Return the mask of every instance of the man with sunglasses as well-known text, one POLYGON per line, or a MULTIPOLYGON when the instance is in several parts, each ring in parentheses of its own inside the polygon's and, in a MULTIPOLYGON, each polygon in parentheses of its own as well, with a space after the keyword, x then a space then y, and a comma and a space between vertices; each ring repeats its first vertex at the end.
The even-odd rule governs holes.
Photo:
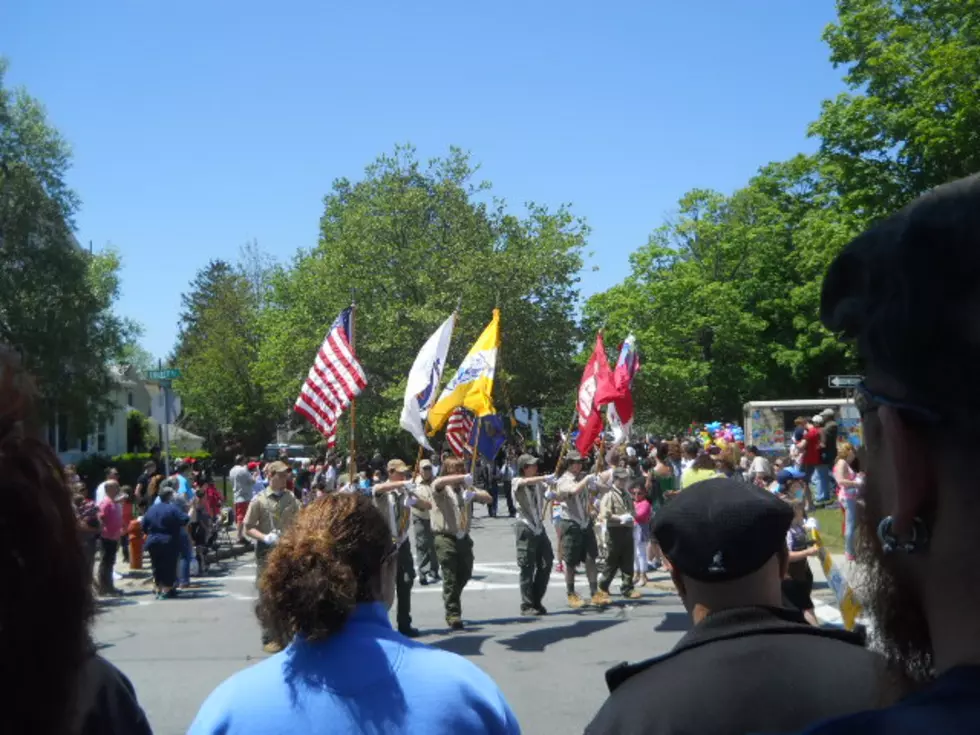
POLYGON ((980 175, 940 186, 855 239, 832 263, 823 286, 821 319, 829 329, 855 341, 866 377, 857 391, 856 404, 862 415, 865 450, 864 512, 859 519, 858 562, 862 567, 864 602, 872 615, 883 652, 918 685, 917 692, 892 707, 832 721, 810 730, 821 735, 932 733, 976 733, 980 724, 980 533, 980 493, 974 453, 950 439, 974 432, 980 413, 980 175))

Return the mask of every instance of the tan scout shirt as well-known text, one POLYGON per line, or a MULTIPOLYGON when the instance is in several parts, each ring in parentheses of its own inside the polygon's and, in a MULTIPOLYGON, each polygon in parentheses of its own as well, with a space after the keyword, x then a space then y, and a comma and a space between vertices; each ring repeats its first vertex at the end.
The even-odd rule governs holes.
MULTIPOLYGON (((425 483, 420 475, 415 478, 416 489, 415 494, 424 499, 428 499, 430 496, 425 493, 431 493, 431 486, 425 483)), ((430 520, 430 510, 421 510, 417 507, 411 507, 411 513, 413 517, 423 520, 430 520)))
POLYGON ((387 521, 393 538, 399 547, 408 539, 410 520, 410 509, 405 503, 406 497, 403 492, 397 490, 376 495, 372 498, 375 506, 387 521))
MULTIPOLYGON (((599 515, 599 521, 602 523, 608 523, 611 517, 624 515, 625 514, 633 515, 634 511, 634 506, 632 497, 628 491, 613 487, 604 493, 600 502, 599 515)), ((614 528, 620 524, 614 524, 614 528)))
MULTIPOLYGON (((513 501, 516 508, 518 521, 529 527, 536 536, 544 532, 542 517, 545 508, 548 502, 544 497, 547 487, 546 483, 540 482, 528 483, 513 487, 512 491, 513 501)), ((519 482, 516 477, 513 482, 519 482)))
POLYGON ((430 517, 432 532, 453 535, 462 538, 469 532, 472 513, 472 502, 466 503, 463 499, 464 487, 444 486, 438 490, 434 490, 429 486, 419 486, 418 495, 431 503, 430 517))
POLYGON ((271 488, 267 488, 251 500, 245 516, 244 525, 246 530, 256 529, 264 535, 274 531, 281 534, 292 526, 300 509, 300 505, 292 491, 283 490, 278 499, 273 495, 271 488))
POLYGON ((589 492, 587 487, 576 495, 570 493, 581 480, 570 472, 565 472, 559 480, 555 489, 561 502, 560 519, 571 521, 582 527, 586 526, 590 520, 587 507, 589 492))

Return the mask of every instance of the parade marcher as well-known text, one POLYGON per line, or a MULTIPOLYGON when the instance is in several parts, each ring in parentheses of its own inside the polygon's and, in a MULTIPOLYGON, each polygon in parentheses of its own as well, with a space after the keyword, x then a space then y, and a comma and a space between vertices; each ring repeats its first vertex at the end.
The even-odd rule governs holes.
MULTIPOLYGON (((266 466, 266 472, 269 486, 251 501, 247 510, 244 523, 247 536, 256 542, 255 548, 257 581, 261 580, 270 553, 280 539, 282 534, 292 526, 300 509, 300 505, 293 493, 287 491, 290 472, 288 465, 280 460, 266 466)), ((281 650, 284 642, 277 640, 267 628, 263 627, 262 632, 263 650, 268 653, 275 653, 281 650)))
POLYGON ((235 460, 235 464, 229 474, 232 486, 235 519, 237 530, 237 542, 242 543, 247 543, 244 534, 244 525, 245 515, 252 499, 255 481, 246 463, 244 455, 238 455, 235 460))
POLYGON ((399 633, 413 639, 421 634, 412 626, 411 607, 411 593, 415 576, 414 563, 408 538, 412 507, 419 507, 424 510, 431 510, 430 502, 416 493, 411 478, 411 469, 401 459, 392 459, 387 464, 388 480, 368 488, 367 493, 373 495, 375 506, 388 522, 392 539, 397 547, 396 618, 399 633))
POLYGON ((629 468, 617 468, 600 474, 600 480, 606 485, 610 473, 612 484, 603 495, 600 503, 599 520, 606 528, 608 537, 605 571, 598 584, 602 604, 608 604, 610 600, 609 592, 611 584, 618 571, 621 576, 620 592, 626 599, 638 599, 642 594, 633 589, 634 555, 633 529, 635 521, 633 499, 627 487, 633 476, 629 468))
MULTIPOLYGON (((435 548, 434 535, 432 531, 429 509, 424 510, 417 504, 411 509, 412 519, 412 527, 414 532, 418 565, 419 582, 423 585, 440 581, 439 564, 435 548)), ((431 486, 434 479, 433 466, 431 460, 423 459, 419 464, 419 476, 414 480, 417 487, 417 494, 423 495, 431 486)))
POLYGON ((915 693, 894 706, 816 725, 812 735, 909 735, 913 733, 976 734, 980 717, 980 534, 976 533, 980 509, 975 454, 956 437, 972 437, 980 419, 980 383, 976 380, 980 348, 977 313, 980 284, 980 176, 975 175, 936 188, 856 238, 833 261, 823 284, 820 321, 832 332, 855 342, 865 380, 856 388, 855 403, 861 415, 864 451, 860 468, 865 472, 856 553, 862 576, 862 599, 874 622, 875 636, 893 664, 920 683, 915 693))
POLYGON ((595 475, 583 475, 583 457, 576 449, 569 449, 565 457, 567 468, 557 483, 556 492, 561 502, 561 522, 562 546, 568 606, 574 609, 582 608, 586 603, 575 591, 575 567, 584 562, 592 604, 601 605, 604 598, 598 594, 597 564, 598 547, 590 510, 589 490, 597 488, 595 475))
POLYGON ((338 733, 415 733, 431 735, 520 735, 519 724, 498 687, 481 669, 459 655, 410 641, 392 630, 387 614, 394 600, 399 553, 386 520, 365 496, 334 492, 305 510, 293 530, 271 555, 260 589, 259 612, 266 626, 292 642, 285 651, 231 676, 207 698, 189 729, 190 735, 260 735, 290 732, 318 735, 338 733))
POLYGON ((585 732, 589 735, 628 733, 686 733, 692 735, 734 735, 787 732, 821 719, 873 706, 889 694, 878 687, 886 677, 883 658, 864 649, 862 635, 842 630, 817 628, 806 623, 799 611, 782 608, 782 579, 787 563, 786 534, 794 517, 790 505, 754 485, 719 477, 696 483, 668 503, 655 519, 653 530, 670 565, 673 582, 695 626, 665 655, 631 666, 624 664, 606 673, 611 695, 585 732))
POLYGON ((462 460, 453 457, 444 463, 441 476, 433 481, 430 487, 423 488, 418 502, 427 501, 431 507, 430 517, 435 538, 435 546, 443 578, 443 598, 447 625, 453 630, 463 629, 461 603, 461 593, 471 577, 474 562, 473 543, 469 533, 474 500, 489 505, 492 499, 489 492, 472 487, 472 477, 462 474, 464 468, 462 460))
POLYGON ((517 521, 515 525, 517 561, 520 572, 521 614, 525 616, 548 614, 542 602, 550 580, 554 556, 550 541, 545 530, 545 515, 549 504, 555 493, 547 487, 555 478, 538 476, 538 459, 532 455, 524 454, 517 459, 518 476, 512 479, 511 484, 514 505, 517 511, 517 521))

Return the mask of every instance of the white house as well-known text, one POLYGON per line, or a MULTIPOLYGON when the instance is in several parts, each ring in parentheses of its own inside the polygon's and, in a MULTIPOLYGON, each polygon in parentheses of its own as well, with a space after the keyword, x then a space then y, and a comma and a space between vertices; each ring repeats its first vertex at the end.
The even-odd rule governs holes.
MULTIPOLYGON (((135 410, 150 418, 151 426, 161 439, 159 416, 162 420, 162 396, 158 383, 144 380, 133 366, 111 367, 115 385, 112 396, 116 408, 106 420, 100 421, 94 432, 86 437, 73 436, 69 430, 67 417, 58 416, 55 422, 48 426, 48 442, 54 447, 63 463, 76 463, 86 456, 93 454, 113 456, 126 453, 128 449, 127 420, 129 413, 135 410)), ((173 451, 192 451, 201 448, 204 439, 175 426, 170 426, 170 438, 173 451)), ((174 418, 180 413, 179 401, 175 401, 172 412, 174 418)))

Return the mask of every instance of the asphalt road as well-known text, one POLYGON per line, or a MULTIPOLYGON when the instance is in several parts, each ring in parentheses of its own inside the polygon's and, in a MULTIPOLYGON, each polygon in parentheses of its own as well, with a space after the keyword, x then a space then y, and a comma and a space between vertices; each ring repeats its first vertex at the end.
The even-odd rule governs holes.
MULTIPOLYGON (((450 634, 445 626, 440 587, 416 585, 413 594, 413 617, 426 642, 468 657, 498 682, 527 733, 580 733, 605 699, 603 672, 623 660, 634 661, 668 651, 689 626, 686 613, 661 573, 659 586, 643 588, 643 598, 627 604, 619 600, 606 610, 567 610, 562 577, 555 572, 545 602, 551 613, 543 618, 520 618, 517 567, 511 518, 477 519, 473 535, 476 560, 474 578, 463 594, 463 613, 468 626, 465 632, 450 634)), ((131 679, 157 735, 184 733, 204 699, 221 680, 263 658, 255 616, 254 559, 247 555, 228 563, 227 574, 203 580, 199 590, 177 600, 155 601, 148 585, 127 581, 128 595, 100 612, 94 631, 104 654, 131 679)), ((578 590, 588 591, 584 576, 578 590)))

